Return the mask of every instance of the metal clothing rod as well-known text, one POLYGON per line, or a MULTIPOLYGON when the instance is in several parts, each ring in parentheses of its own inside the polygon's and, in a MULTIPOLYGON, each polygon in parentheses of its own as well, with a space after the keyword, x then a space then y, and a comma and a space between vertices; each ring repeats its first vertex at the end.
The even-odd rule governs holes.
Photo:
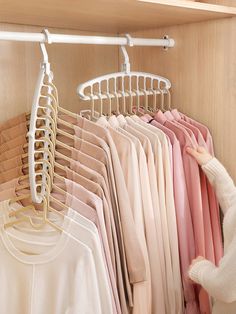
POLYGON ((47 36, 42 33, 32 33, 16 32, 0 31, 0 40, 14 41, 52 43, 80 44, 110 45, 118 45, 141 46, 160 46, 168 48, 174 47, 175 43, 174 39, 166 38, 165 39, 141 38, 121 37, 92 36, 75 35, 57 34, 52 34, 48 32, 47 36))

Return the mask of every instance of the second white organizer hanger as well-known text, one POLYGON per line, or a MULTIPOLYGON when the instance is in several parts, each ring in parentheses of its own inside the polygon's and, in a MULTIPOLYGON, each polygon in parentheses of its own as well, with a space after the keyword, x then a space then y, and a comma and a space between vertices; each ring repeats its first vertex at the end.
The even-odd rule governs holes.
MULTIPOLYGON (((124 62, 122 72, 118 72, 112 73, 97 77, 81 84, 77 88, 77 93, 81 99, 87 101, 103 99, 107 99, 109 94, 109 98, 120 97, 130 97, 130 95, 137 96, 142 96, 153 95, 153 90, 157 93, 161 93, 161 91, 164 93, 171 88, 171 84, 169 80, 161 76, 149 73, 143 72, 138 72, 130 71, 130 66, 129 57, 127 52, 125 46, 121 46, 122 53, 124 58, 124 62)), ((127 43, 129 46, 133 46, 131 37, 126 33, 127 43)))

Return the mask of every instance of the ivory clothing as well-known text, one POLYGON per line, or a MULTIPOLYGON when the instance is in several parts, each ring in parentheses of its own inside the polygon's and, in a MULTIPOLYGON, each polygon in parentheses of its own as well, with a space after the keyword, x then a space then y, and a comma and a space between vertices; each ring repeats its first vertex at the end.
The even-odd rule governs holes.
MULTIPOLYGON (((129 281, 132 283, 143 281, 146 279, 146 275, 144 257, 140 245, 138 238, 137 232, 135 228, 134 221, 131 210, 129 197, 125 183, 124 177, 120 163, 117 151, 109 131, 105 128, 86 119, 82 119, 82 118, 78 116, 77 124, 81 127, 94 132, 94 133, 99 135, 101 138, 105 140, 110 149, 111 153, 115 179, 117 195, 119 207, 119 212, 123 230, 122 234, 124 243, 125 255, 123 252, 124 263, 127 264, 128 269, 129 273, 129 281)), ((132 294, 130 288, 131 288, 127 281, 127 276, 125 273, 127 291, 129 300, 129 304, 132 305, 132 294)))
POLYGON ((169 154, 173 152, 169 149, 170 141, 163 131, 148 124, 139 119, 139 122, 151 131, 154 132, 159 139, 162 147, 163 160, 163 164, 164 186, 164 191, 165 201, 167 213, 167 218, 168 230, 170 242, 170 248, 172 263, 172 267, 174 283, 175 295, 175 303, 176 309, 174 313, 182 313, 183 309, 183 303, 182 284, 181 279, 179 257, 178 236, 177 229, 176 212, 174 199, 173 182, 173 173, 172 171, 173 167, 171 163, 172 159, 169 154))
POLYGON ((114 221, 110 215, 110 211, 106 202, 104 198, 103 201, 96 195, 94 193, 100 186, 96 187, 97 183, 87 181, 86 186, 82 186, 78 184, 78 174, 68 169, 66 170, 67 176, 70 180, 66 180, 66 184, 67 192, 81 199, 85 203, 86 203, 96 210, 101 222, 101 226, 106 226, 106 228, 103 232, 107 234, 108 243, 111 255, 111 258, 113 266, 113 271, 117 281, 119 289, 119 294, 122 301, 123 307, 125 302, 124 285, 122 274, 122 268, 120 262, 120 254, 117 239, 116 229, 115 228, 114 221), (114 264, 114 258, 117 261, 114 264))
MULTIPOLYGON (((64 229, 66 229, 64 226, 70 225, 70 235, 82 243, 90 249, 93 257, 98 281, 99 297, 100 300, 102 313, 106 313, 109 314, 113 312, 111 289, 110 290, 108 275, 103 258, 102 249, 98 234, 93 232, 89 228, 84 225, 84 220, 73 211, 69 210, 62 221, 60 217, 59 219, 53 221, 64 229)), ((50 228, 50 234, 44 230, 39 230, 37 234, 31 235, 27 232, 22 232, 19 225, 18 230, 14 230, 14 228, 7 229, 8 237, 12 240, 17 239, 15 243, 19 249, 19 244, 25 246, 20 250, 24 249, 28 253, 33 245, 35 251, 35 244, 36 246, 36 254, 44 253, 46 250, 51 249, 57 244, 58 238, 58 232, 54 229, 50 228), (39 252, 37 250, 40 245, 39 252), (28 250, 26 249, 28 244, 28 250)), ((6 222, 10 221, 8 214, 10 210, 8 210, 3 217, 3 221, 6 222)))
POLYGON ((24 252, 14 245, 14 240, 10 239, 3 227, 0 228, 0 244, 1 258, 0 262, 1 282, 0 308, 3 313, 32 313, 36 314, 53 313, 63 314, 66 313, 77 314, 92 313, 102 313, 101 303, 99 295, 98 282, 92 251, 86 246, 76 239, 69 235, 71 225, 69 223, 68 226, 64 226, 64 231, 58 237, 56 244, 50 249, 41 254, 35 254, 33 245, 28 252, 24 252), (88 298, 87 295, 92 295, 92 298, 88 298), (9 289, 12 293, 9 295, 9 289))
POLYGON ((96 122, 108 128, 110 133, 116 146, 122 168, 127 188, 130 198, 132 211, 136 229, 144 258, 145 262, 146 280, 135 284, 133 287, 133 300, 134 306, 131 313, 151 313, 151 291, 150 270, 149 261, 143 227, 144 226, 143 221, 142 205, 140 189, 140 181, 138 167, 138 161, 135 146, 130 138, 126 135, 122 134, 122 129, 119 131, 119 124, 115 116, 109 117, 109 123, 103 116, 96 122))
POLYGON ((159 202, 160 208, 160 219, 162 226, 162 232, 164 247, 164 252, 166 272, 166 296, 167 298, 166 303, 167 309, 167 313, 177 313, 177 303, 175 293, 179 293, 175 286, 174 273, 172 258, 170 232, 168 225, 168 213, 166 201, 167 201, 165 190, 166 186, 165 182, 164 163, 163 159, 164 155, 163 150, 166 152, 167 147, 162 146, 161 140, 155 132, 155 129, 150 129, 141 119, 136 116, 132 116, 133 120, 142 127, 144 134, 148 135, 151 142, 154 155, 155 165, 157 177, 158 187, 159 202))
MULTIPOLYGON (((152 299, 152 312, 155 313, 162 312, 160 313, 165 313, 165 309, 164 294, 162 280, 153 280, 153 278, 162 278, 161 272, 161 268, 160 255, 158 248, 158 242, 156 238, 155 221, 150 185, 148 169, 147 165, 147 161, 145 153, 140 141, 136 141, 136 149, 138 158, 139 170, 140 178, 142 181, 140 185, 141 189, 142 202, 145 232, 146 240, 148 252, 151 275, 152 299)), ((119 123, 120 127, 127 131, 127 133, 132 134, 135 138, 140 139, 144 139, 141 133, 137 131, 127 123, 126 119, 121 115, 116 118, 119 123)))
MULTIPOLYGON (((149 164, 152 168, 150 169, 153 173, 155 177, 154 180, 154 185, 152 191, 153 195, 152 195, 154 210, 155 217, 155 221, 157 236, 159 240, 159 247, 161 263, 162 271, 162 279, 164 291, 165 303, 165 307, 167 314, 169 309, 168 292, 167 287, 168 277, 171 283, 173 282, 171 263, 169 246, 168 235, 168 230, 163 228, 163 224, 161 216, 161 201, 159 195, 158 184, 159 183, 156 171, 157 165, 157 157, 156 159, 157 152, 160 156, 158 149, 162 148, 161 147, 159 141, 152 132, 133 120, 131 117, 126 117, 127 123, 146 136, 150 142, 152 154, 149 155, 150 159, 152 156, 154 164, 149 164), (167 269, 169 270, 167 273, 167 269)), ((173 301, 173 292, 172 294, 172 303, 173 301)), ((169 294, 172 292, 170 290, 169 294)))

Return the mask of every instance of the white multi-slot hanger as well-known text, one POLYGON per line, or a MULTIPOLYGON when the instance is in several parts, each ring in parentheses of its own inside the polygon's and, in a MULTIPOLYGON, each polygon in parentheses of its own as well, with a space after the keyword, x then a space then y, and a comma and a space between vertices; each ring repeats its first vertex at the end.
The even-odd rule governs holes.
MULTIPOLYGON (((44 112, 45 128, 45 132, 44 137, 49 138, 50 134, 50 130, 53 132, 51 128, 51 115, 52 111, 49 107, 53 105, 52 99, 49 95, 50 95, 52 91, 52 86, 50 85, 51 81, 52 83, 53 75, 50 68, 50 64, 48 60, 48 56, 44 42, 39 44, 42 52, 43 57, 43 61, 41 64, 40 70, 34 94, 31 115, 30 122, 30 126, 28 134, 29 142, 28 150, 29 166, 29 176, 31 195, 32 201, 36 203, 42 203, 45 196, 46 190, 47 178, 45 173, 48 173, 48 167, 47 162, 43 163, 42 172, 42 185, 40 193, 37 190, 38 185, 36 180, 39 175, 36 171, 36 167, 37 163, 35 156, 38 152, 35 148, 35 144, 40 140, 36 138, 37 131, 41 131, 40 128, 37 128, 37 122, 41 120, 40 113, 40 107, 42 110, 41 100, 43 99, 46 103, 44 112), (47 95, 43 95, 42 91, 45 87, 47 95), (46 77, 49 84, 45 84, 46 77)), ((48 160, 49 156, 47 152, 50 148, 48 142, 48 141, 42 141, 43 145, 44 152, 43 156, 43 160, 48 160)), ((45 35, 48 43, 50 43, 50 38, 48 30, 44 30, 45 35)))
MULTIPOLYGON (((161 76, 149 73, 144 72, 140 72, 130 71, 130 63, 128 54, 125 47, 122 44, 121 49, 124 59, 124 63, 122 67, 122 71, 108 74, 101 76, 97 77, 79 85, 77 88, 77 93, 82 100, 89 101, 93 102, 91 113, 94 117, 94 100, 100 100, 102 106, 102 100, 114 98, 123 98, 123 105, 125 106, 124 102, 126 97, 136 97, 139 103, 139 97, 142 96, 146 97, 150 95, 159 94, 166 94, 171 87, 171 83, 168 79, 161 76)), ((126 34, 127 42, 128 46, 133 46, 132 39, 130 35, 126 34)))

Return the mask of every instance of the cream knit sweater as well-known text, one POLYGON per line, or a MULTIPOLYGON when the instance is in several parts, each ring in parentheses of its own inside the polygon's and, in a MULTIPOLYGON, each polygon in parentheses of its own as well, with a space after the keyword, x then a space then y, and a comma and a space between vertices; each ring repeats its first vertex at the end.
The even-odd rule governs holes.
POLYGON ((206 289, 207 292, 215 299, 212 314, 236 314, 236 188, 232 180, 226 170, 216 158, 214 158, 202 167, 212 185, 214 186, 218 200, 219 200, 221 208, 224 214, 224 221, 223 225, 224 237, 224 255, 220 262, 219 266, 217 267, 209 261, 205 260, 199 262, 194 265, 189 273, 191 279, 199 284, 206 289))

